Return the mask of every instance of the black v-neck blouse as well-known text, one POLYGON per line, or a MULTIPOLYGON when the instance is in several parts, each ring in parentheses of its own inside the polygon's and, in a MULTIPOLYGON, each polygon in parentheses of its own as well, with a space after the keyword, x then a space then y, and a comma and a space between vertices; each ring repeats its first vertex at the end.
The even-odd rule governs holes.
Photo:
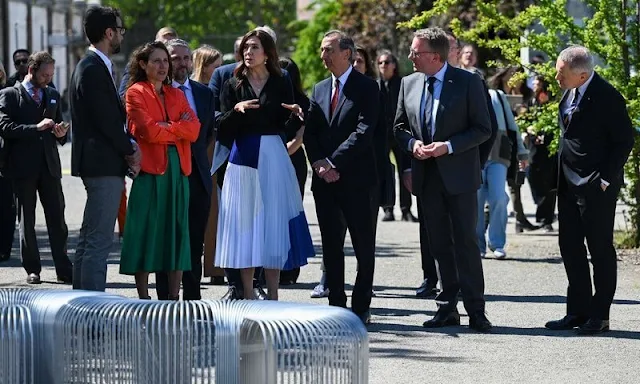
POLYGON ((247 79, 244 79, 238 88, 239 79, 232 77, 224 83, 220 99, 222 115, 218 134, 232 140, 238 136, 253 135, 280 135, 284 137, 296 132, 302 125, 302 121, 289 110, 281 106, 282 103, 289 104, 294 104, 294 98, 292 84, 283 76, 270 75, 258 98, 247 79), (246 109, 244 113, 235 111, 234 106, 239 102, 259 98, 260 107, 256 109, 246 109))

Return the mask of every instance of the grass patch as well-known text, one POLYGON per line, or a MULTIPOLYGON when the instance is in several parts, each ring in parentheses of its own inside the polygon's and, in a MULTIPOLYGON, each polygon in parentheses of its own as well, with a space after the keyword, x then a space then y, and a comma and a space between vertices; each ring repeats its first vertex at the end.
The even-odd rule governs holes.
POLYGON ((638 244, 636 242, 636 234, 631 231, 626 231, 618 230, 614 232, 614 246, 618 249, 631 249, 638 248, 638 244))

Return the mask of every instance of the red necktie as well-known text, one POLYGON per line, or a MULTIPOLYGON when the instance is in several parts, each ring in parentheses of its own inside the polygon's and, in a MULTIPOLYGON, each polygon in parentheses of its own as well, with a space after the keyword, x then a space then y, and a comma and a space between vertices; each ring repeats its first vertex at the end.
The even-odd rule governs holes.
POLYGON ((338 103, 339 97, 340 87, 340 83, 339 79, 335 79, 335 89, 334 93, 332 97, 330 109, 330 116, 332 117, 334 113, 338 103))
POLYGON ((35 88, 32 88, 33 95, 32 96, 33 99, 38 106, 40 106, 41 102, 41 99, 39 94, 39 90, 35 88))

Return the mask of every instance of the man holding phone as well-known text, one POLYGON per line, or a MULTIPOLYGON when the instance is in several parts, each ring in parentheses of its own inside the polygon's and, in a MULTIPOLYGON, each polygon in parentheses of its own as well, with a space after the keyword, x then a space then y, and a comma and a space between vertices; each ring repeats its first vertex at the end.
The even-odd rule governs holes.
POLYGON ((28 72, 23 81, 0 91, 0 134, 7 144, 7 155, 3 175, 11 180, 17 200, 17 207, 21 229, 20 234, 22 263, 28 275, 27 284, 40 284, 41 265, 35 228, 36 191, 44 210, 52 253, 58 282, 68 284, 72 282, 72 265, 67 256, 67 245, 68 231, 64 216, 64 199, 61 182, 61 166, 57 146, 66 144, 69 124, 62 122, 60 95, 54 88, 48 86, 54 74, 55 60, 47 51, 33 53, 28 60, 28 72))

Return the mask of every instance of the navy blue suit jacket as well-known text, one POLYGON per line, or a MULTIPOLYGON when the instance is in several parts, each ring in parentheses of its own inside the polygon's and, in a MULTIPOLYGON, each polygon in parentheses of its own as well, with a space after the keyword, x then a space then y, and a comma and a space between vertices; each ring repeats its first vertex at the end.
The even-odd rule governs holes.
POLYGON ((193 172, 197 172, 207 192, 211 195, 213 187, 210 172, 210 165, 207 153, 207 147, 213 137, 215 121, 214 116, 214 107, 213 94, 209 88, 202 84, 193 80, 189 80, 192 90, 192 92, 196 106, 196 113, 201 125, 199 136, 195 142, 191 144, 193 172))

